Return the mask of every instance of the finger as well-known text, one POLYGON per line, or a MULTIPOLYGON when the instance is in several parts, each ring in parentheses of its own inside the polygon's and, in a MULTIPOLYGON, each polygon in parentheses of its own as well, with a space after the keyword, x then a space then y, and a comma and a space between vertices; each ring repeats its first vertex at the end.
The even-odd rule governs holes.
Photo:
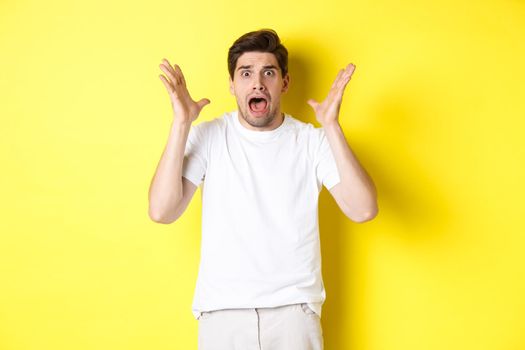
POLYGON ((345 90, 347 85, 350 80, 350 76, 345 76, 341 79, 339 87, 335 90, 335 94, 339 100, 341 98, 345 90))
POLYGON ((345 69, 344 78, 345 78, 344 80, 350 79, 353 74, 355 70, 355 64, 354 66, 351 62, 345 69))
POLYGON ((175 71, 173 67, 168 60, 164 58, 162 62, 172 73, 175 77, 175 71))
POLYGON ((205 98, 202 99, 197 102, 197 104, 199 108, 199 110, 203 108, 203 107, 211 102, 209 99, 205 98))
POLYGON ((338 84, 337 90, 344 90, 346 86, 350 80, 355 69, 355 65, 351 64, 350 64, 346 66, 343 74, 338 84))
POLYGON ((344 76, 343 76, 340 82, 340 86, 339 86, 338 90, 344 90, 349 81, 350 81, 351 77, 350 75, 346 75, 344 76))
POLYGON ((160 64, 159 66, 162 71, 163 71, 170 80, 174 87, 179 83, 178 79, 177 79, 175 74, 171 72, 169 68, 167 68, 164 64, 160 64))
POLYGON ((333 87, 337 86, 341 80, 343 78, 348 75, 352 75, 352 74, 355 69, 355 65, 354 65, 351 63, 350 63, 343 69, 341 69, 339 70, 337 75, 332 86, 333 87))
POLYGON ((163 83, 167 90, 169 94, 173 94, 174 93, 174 89, 173 87, 163 75, 159 75, 159 77, 163 83))
POLYGON ((165 58, 163 60, 162 58, 162 63, 171 74, 172 79, 178 84, 182 84, 186 85, 186 82, 184 81, 184 77, 179 76, 183 73, 180 70, 180 68, 177 70, 178 65, 176 64, 172 66, 170 62, 165 58))
POLYGON ((338 73, 331 87, 331 89, 332 89, 336 88, 340 79, 342 74, 343 74, 343 70, 341 68, 338 73))
POLYGON ((348 66, 350 76, 351 75, 352 75, 356 68, 356 66, 352 63, 351 62, 348 66))
POLYGON ((175 65, 175 69, 177 73, 177 76, 180 77, 181 83, 185 86, 186 86, 186 82, 183 74, 182 71, 178 65, 175 65))
POLYGON ((318 102, 313 99, 309 99, 308 101, 307 99, 307 103, 315 110, 319 104, 318 102))
POLYGON ((349 63, 345 68, 345 72, 352 73, 354 71, 355 67, 356 66, 352 63, 349 63))

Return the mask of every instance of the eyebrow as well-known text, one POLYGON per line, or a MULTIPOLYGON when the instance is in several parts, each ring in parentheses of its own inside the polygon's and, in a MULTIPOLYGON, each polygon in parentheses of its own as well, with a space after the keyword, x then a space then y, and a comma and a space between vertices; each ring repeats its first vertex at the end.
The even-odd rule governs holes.
MULTIPOLYGON (((240 66, 236 69, 238 70, 245 69, 249 69, 253 67, 253 65, 242 65, 244 66, 240 66)), ((277 70, 277 67, 273 65, 266 65, 262 67, 265 69, 273 69, 277 70)))

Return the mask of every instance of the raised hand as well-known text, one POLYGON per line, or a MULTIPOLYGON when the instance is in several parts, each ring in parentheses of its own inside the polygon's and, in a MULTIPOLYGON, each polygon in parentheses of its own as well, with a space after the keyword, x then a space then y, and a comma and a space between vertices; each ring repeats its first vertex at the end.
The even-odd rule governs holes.
POLYGON ((310 98, 307 102, 314 110, 317 119, 322 126, 338 121, 338 117, 344 91, 355 69, 355 65, 351 63, 346 66, 346 68, 339 71, 331 88, 327 96, 324 101, 320 103, 310 98))
POLYGON ((164 84, 169 94, 174 114, 174 120, 180 122, 193 122, 198 116, 204 106, 210 103, 210 99, 204 98, 196 102, 192 99, 187 89, 185 78, 180 68, 176 63, 173 67, 167 59, 163 59, 161 64, 159 66, 162 71, 166 74, 167 78, 160 74, 159 77, 164 84))

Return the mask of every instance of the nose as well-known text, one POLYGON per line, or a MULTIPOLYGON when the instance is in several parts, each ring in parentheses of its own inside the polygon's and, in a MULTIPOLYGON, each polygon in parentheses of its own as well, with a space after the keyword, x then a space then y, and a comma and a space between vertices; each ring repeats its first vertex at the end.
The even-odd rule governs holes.
POLYGON ((253 86, 253 90, 265 91, 265 87, 261 79, 257 74, 254 79, 253 86))

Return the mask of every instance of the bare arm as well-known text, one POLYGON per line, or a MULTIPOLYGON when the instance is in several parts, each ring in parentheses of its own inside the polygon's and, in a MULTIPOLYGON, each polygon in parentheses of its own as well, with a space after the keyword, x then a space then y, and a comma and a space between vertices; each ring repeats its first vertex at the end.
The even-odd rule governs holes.
POLYGON ((344 70, 340 70, 325 100, 321 103, 311 99, 307 101, 315 111, 317 119, 322 125, 335 160, 340 178, 340 182, 330 189, 330 192, 345 215, 355 222, 364 222, 372 219, 378 214, 377 197, 377 190, 371 178, 359 162, 347 143, 339 121, 339 112, 344 91, 355 69, 355 65, 349 64, 344 70))
POLYGON ((169 79, 161 75, 159 76, 170 95, 174 116, 168 140, 150 185, 149 192, 149 216, 153 221, 166 224, 175 221, 185 210, 197 187, 188 180, 182 177, 182 168, 184 159, 185 147, 192 122, 196 120, 202 108, 210 102, 207 98, 197 102, 193 101, 188 92, 183 74, 178 65, 172 66, 165 58, 160 67, 169 79))
POLYGON ((169 138, 157 167, 156 171, 150 185, 149 194, 149 215, 152 220, 156 222, 168 224, 174 221, 182 214, 194 193, 197 187, 188 180, 182 177, 182 168, 184 156, 185 146, 191 124, 173 123, 170 132, 169 138), (185 202, 184 208, 180 205, 185 202))

